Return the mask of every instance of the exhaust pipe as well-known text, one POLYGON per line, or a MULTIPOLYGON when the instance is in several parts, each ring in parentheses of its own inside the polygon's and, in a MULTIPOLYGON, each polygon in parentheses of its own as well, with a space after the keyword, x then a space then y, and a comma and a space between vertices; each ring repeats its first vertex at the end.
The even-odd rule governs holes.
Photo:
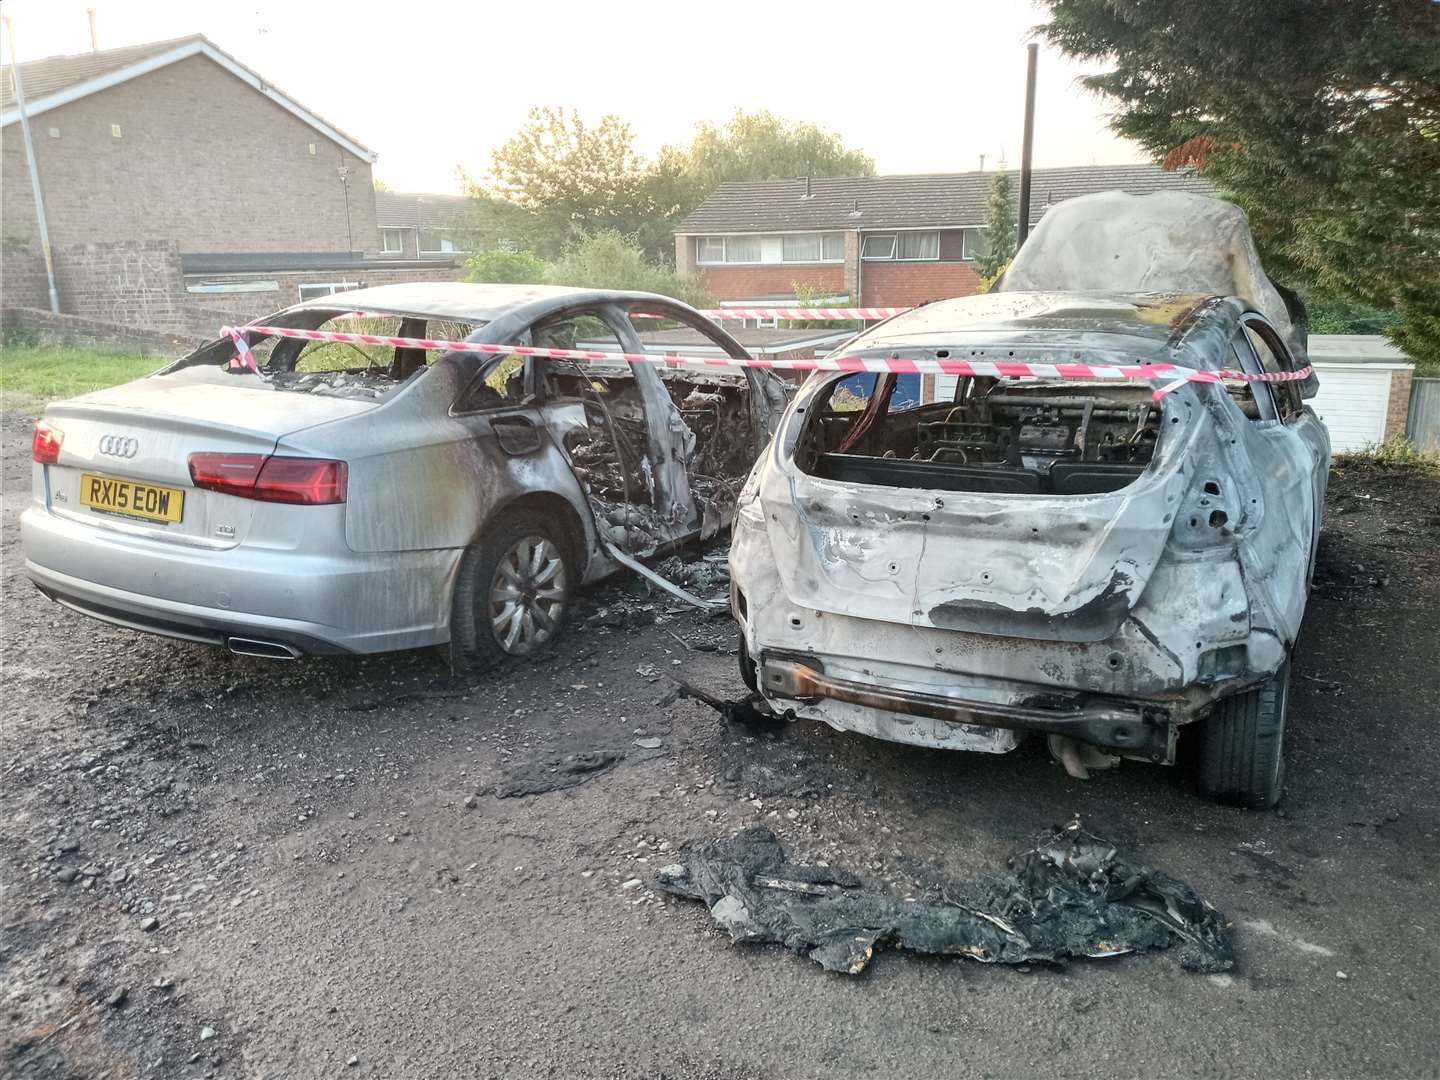
POLYGON ((295 660, 301 655, 300 651, 289 645, 278 642, 232 636, 226 639, 227 647, 232 654, 275 660, 295 660))

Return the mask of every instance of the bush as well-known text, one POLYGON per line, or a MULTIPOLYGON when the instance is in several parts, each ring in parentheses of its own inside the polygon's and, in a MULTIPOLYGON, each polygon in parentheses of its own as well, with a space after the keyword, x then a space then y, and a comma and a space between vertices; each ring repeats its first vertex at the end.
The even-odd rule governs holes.
POLYGON ((544 280, 551 284, 587 288, 646 291, 672 297, 701 308, 710 306, 714 300, 697 278, 681 274, 647 260, 641 248, 629 238, 614 230, 604 230, 584 235, 569 247, 561 257, 548 268, 544 280))
POLYGON ((495 248, 477 253, 467 261, 466 281, 489 283, 517 283, 532 284, 544 281, 547 269, 545 263, 529 251, 514 251, 503 248, 495 248))

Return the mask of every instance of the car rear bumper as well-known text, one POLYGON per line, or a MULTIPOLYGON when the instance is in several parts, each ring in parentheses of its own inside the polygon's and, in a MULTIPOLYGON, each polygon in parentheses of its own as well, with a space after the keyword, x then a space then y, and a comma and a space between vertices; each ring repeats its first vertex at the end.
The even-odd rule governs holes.
MULTIPOLYGON (((1020 703, 985 698, 976 693, 931 691, 827 674, 824 663, 814 657, 767 653, 758 658, 757 681, 766 697, 823 709, 824 717, 835 726, 855 730, 854 724, 832 718, 845 715, 844 705, 864 709, 877 725, 888 716, 887 732, 865 731, 897 741, 934 746, 973 732, 974 728, 1062 735, 1133 757, 1168 763, 1174 756, 1174 728, 1167 709, 1115 699, 1039 695, 1020 703)), ((1004 740, 991 739, 989 749, 1009 749, 1004 740)))
POLYGON ((238 547, 223 552, 170 545, 85 526, 32 505, 20 518, 27 573, 42 593, 66 606, 109 623, 181 639, 229 646, 233 637, 286 647, 272 655, 368 653, 423 646, 448 641, 449 598, 459 551, 312 554, 293 550, 238 547))

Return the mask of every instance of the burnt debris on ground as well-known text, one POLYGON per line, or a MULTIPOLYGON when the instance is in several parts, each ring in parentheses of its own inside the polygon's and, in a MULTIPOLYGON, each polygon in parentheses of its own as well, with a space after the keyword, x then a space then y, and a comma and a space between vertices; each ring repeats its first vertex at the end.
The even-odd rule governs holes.
POLYGON ((790 863, 775 835, 763 827, 747 829, 728 839, 688 843, 682 849, 683 862, 661 868, 656 883, 664 893, 705 902, 716 922, 737 942, 779 943, 833 971, 859 975, 880 946, 1015 965, 1086 957, 1099 958, 1182 945, 1179 961, 1186 969, 1209 974, 1231 969, 1234 955, 1223 918, 1187 885, 1132 860, 1110 843, 1083 830, 1077 821, 1040 839, 1035 846, 1009 859, 1009 872, 941 888, 937 897, 909 901, 867 890, 860 878, 839 868, 790 863))

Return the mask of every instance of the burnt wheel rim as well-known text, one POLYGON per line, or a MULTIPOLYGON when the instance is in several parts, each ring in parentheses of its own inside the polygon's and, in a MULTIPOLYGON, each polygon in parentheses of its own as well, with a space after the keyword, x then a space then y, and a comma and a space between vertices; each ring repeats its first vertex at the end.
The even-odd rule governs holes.
POLYGON ((564 562, 557 545, 545 537, 533 535, 520 539, 509 548, 498 563, 489 594, 489 620, 495 640, 508 655, 528 655, 552 639, 558 630, 566 602, 567 582, 564 562))

